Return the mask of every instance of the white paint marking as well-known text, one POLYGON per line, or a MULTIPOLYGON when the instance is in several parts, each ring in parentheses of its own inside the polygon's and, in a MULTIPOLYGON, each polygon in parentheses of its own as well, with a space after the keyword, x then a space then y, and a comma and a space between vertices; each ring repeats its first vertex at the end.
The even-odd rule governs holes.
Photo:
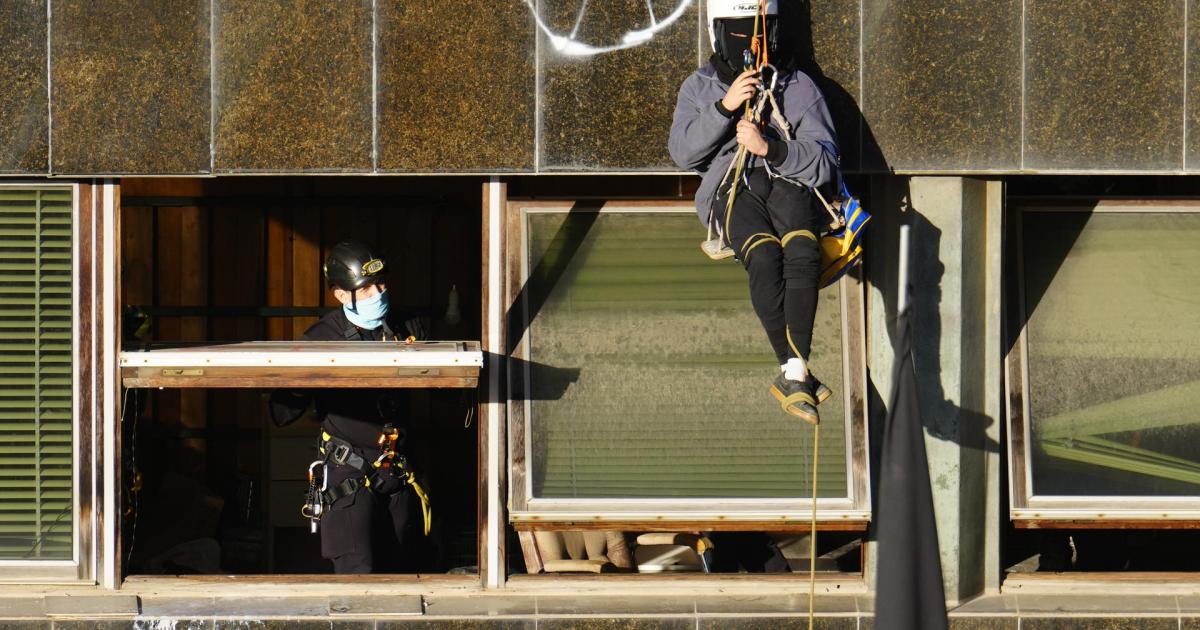
POLYGON ((651 23, 647 28, 629 30, 621 36, 618 43, 600 46, 596 46, 578 41, 575 37, 583 18, 583 12, 586 7, 584 3, 574 28, 571 33, 565 36, 554 33, 540 16, 533 0, 525 0, 539 29, 544 33, 556 52, 565 56, 578 57, 588 57, 638 46, 649 41, 680 18, 691 4, 693 0, 682 0, 670 14, 660 22, 655 19, 652 4, 647 0, 650 7, 651 23))

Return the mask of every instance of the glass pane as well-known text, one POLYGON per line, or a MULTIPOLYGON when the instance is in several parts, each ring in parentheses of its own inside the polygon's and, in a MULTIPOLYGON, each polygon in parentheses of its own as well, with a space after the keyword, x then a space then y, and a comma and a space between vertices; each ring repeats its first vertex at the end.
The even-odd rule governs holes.
POLYGON ((72 298, 71 237, 69 222, 64 228, 57 217, 70 217, 72 198, 59 192, 7 188, 0 190, 0 560, 70 560, 73 554, 72 469, 72 365, 71 336, 72 298))
POLYGON ((1033 492, 1038 495, 1200 496, 1200 352, 1200 215, 1047 212, 1022 215, 1031 414, 1033 492))
MULTIPOLYGON (((534 498, 624 498, 693 497, 802 498, 811 495, 812 426, 784 414, 767 388, 779 369, 749 301, 746 273, 734 260, 711 262, 698 248, 703 232, 692 213, 529 213, 527 234, 530 312, 530 468, 534 498)), ((838 393, 822 405, 819 488, 821 497, 847 497, 846 426, 841 396, 842 378, 840 300, 836 288, 821 292, 813 354, 813 370, 838 393)))

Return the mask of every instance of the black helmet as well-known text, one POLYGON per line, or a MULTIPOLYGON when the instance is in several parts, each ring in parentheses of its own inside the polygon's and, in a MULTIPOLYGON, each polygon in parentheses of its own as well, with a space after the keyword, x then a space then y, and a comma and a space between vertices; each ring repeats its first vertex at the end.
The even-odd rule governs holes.
POLYGON ((386 278, 387 268, 385 259, 371 246, 359 241, 342 241, 333 246, 323 268, 323 272, 330 286, 334 286, 353 293, 358 289, 374 283, 382 281, 386 278))

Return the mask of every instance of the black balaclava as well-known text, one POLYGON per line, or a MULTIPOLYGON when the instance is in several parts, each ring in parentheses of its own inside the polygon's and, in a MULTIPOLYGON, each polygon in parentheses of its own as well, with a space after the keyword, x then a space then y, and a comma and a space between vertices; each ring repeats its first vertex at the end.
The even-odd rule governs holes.
POLYGON ((716 29, 716 51, 713 55, 711 60, 716 68, 719 76, 724 83, 729 84, 744 70, 744 51, 750 50, 754 28, 755 17, 746 18, 725 18, 717 20, 716 29))
MULTIPOLYGON (((725 18, 717 20, 715 29, 716 49, 710 60, 716 69, 720 79, 729 86, 744 69, 744 55, 746 50, 750 50, 755 24, 755 17, 725 18)), ((767 16, 767 23, 759 25, 760 36, 768 43, 772 64, 778 66, 776 57, 776 38, 769 35, 772 30, 777 29, 777 16, 767 16)))

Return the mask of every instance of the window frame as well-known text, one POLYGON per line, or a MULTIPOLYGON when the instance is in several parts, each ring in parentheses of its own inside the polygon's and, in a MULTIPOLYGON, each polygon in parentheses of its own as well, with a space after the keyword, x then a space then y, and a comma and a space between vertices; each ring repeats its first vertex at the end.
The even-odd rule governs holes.
MULTIPOLYGON (((280 387, 328 388, 369 388, 478 389, 486 375, 484 354, 479 340, 442 340, 418 342, 423 351, 339 352, 337 347, 346 342, 302 341, 244 341, 243 352, 228 352, 228 345, 215 340, 151 344, 150 348, 126 349, 119 327, 122 308, 120 232, 121 204, 163 207, 198 206, 208 211, 217 206, 196 203, 209 197, 162 197, 122 196, 116 185, 110 204, 103 209, 113 233, 105 235, 110 257, 103 259, 111 294, 104 297, 109 319, 114 322, 109 345, 104 347, 105 361, 94 364, 107 375, 115 392, 137 389, 272 389, 280 387), (440 344, 456 344, 456 350, 440 351, 428 347, 440 344), (206 352, 205 346, 225 348, 206 352), (297 343, 305 348, 295 353, 297 343)), ((435 588, 496 587, 501 582, 487 583, 488 576, 502 575, 485 552, 495 546, 487 544, 482 514, 476 518, 478 575, 385 574, 382 581, 368 579, 361 575, 264 573, 231 575, 221 574, 190 576, 185 591, 236 588, 239 581, 246 579, 274 587, 292 588, 301 583, 307 587, 334 588, 376 582, 388 593, 407 595, 427 592, 431 583, 435 588)), ((100 564, 101 579, 105 588, 178 586, 179 576, 125 573, 123 540, 118 519, 122 508, 120 492, 110 483, 104 489, 104 506, 118 518, 102 532, 104 551, 100 564)), ((119 489, 123 458, 118 427, 123 416, 121 394, 110 395, 109 418, 104 425, 108 435, 115 435, 111 449, 107 444, 103 461, 105 474, 119 489)), ((494 446, 482 419, 479 423, 477 452, 481 462, 494 446)), ((479 471, 480 489, 486 489, 483 468, 479 471)), ((483 416, 482 403, 472 410, 483 416)), ((401 342, 369 342, 385 346, 401 342)), ((320 307, 322 314, 336 307, 320 307)))
MULTIPOLYGON (((527 473, 530 451, 527 427, 531 404, 524 392, 527 375, 515 373, 515 366, 529 366, 528 317, 515 302, 530 272, 527 257, 528 216, 532 213, 558 213, 573 212, 695 214, 694 204, 687 200, 636 200, 552 201, 510 200, 506 207, 505 303, 509 312, 510 329, 515 323, 522 332, 518 339, 509 338, 507 415, 508 419, 509 521, 519 528, 548 525, 621 524, 623 528, 653 527, 672 522, 719 529, 739 528, 784 529, 801 526, 806 529, 813 513, 811 499, 706 498, 539 499, 532 496, 532 480, 527 473)), ((818 499, 816 518, 822 528, 852 529, 863 528, 870 519, 869 452, 865 396, 866 364, 865 300, 860 266, 840 279, 843 346, 843 369, 845 410, 847 497, 818 499)))
POLYGON ((1007 432, 1010 518, 1018 528, 1072 528, 1092 526, 1120 526, 1139 527, 1152 526, 1177 527, 1186 523, 1200 523, 1200 497, 1146 497, 1114 495, 1037 495, 1033 493, 1032 469, 1031 405, 1028 389, 1028 339, 1027 330, 1023 231, 1025 214, 1033 212, 1078 212, 1116 214, 1200 214, 1200 200, 1088 198, 1028 199, 1010 199, 1010 259, 1006 267, 1014 277, 1006 283, 1005 300, 1014 300, 1004 309, 1006 338, 1011 341, 1004 358, 1005 404, 1008 423, 1007 432))
POLYGON ((14 181, 0 183, 0 189, 25 189, 70 191, 72 198, 72 288, 71 295, 74 314, 72 321, 72 468, 72 558, 68 560, 0 560, 0 583, 95 583, 99 552, 96 535, 100 525, 98 513, 100 481, 94 454, 100 449, 104 373, 100 371, 96 360, 97 344, 104 334, 97 329, 103 325, 101 297, 104 289, 99 273, 103 228, 101 214, 97 207, 111 198, 111 186, 96 186, 77 182, 14 181))

